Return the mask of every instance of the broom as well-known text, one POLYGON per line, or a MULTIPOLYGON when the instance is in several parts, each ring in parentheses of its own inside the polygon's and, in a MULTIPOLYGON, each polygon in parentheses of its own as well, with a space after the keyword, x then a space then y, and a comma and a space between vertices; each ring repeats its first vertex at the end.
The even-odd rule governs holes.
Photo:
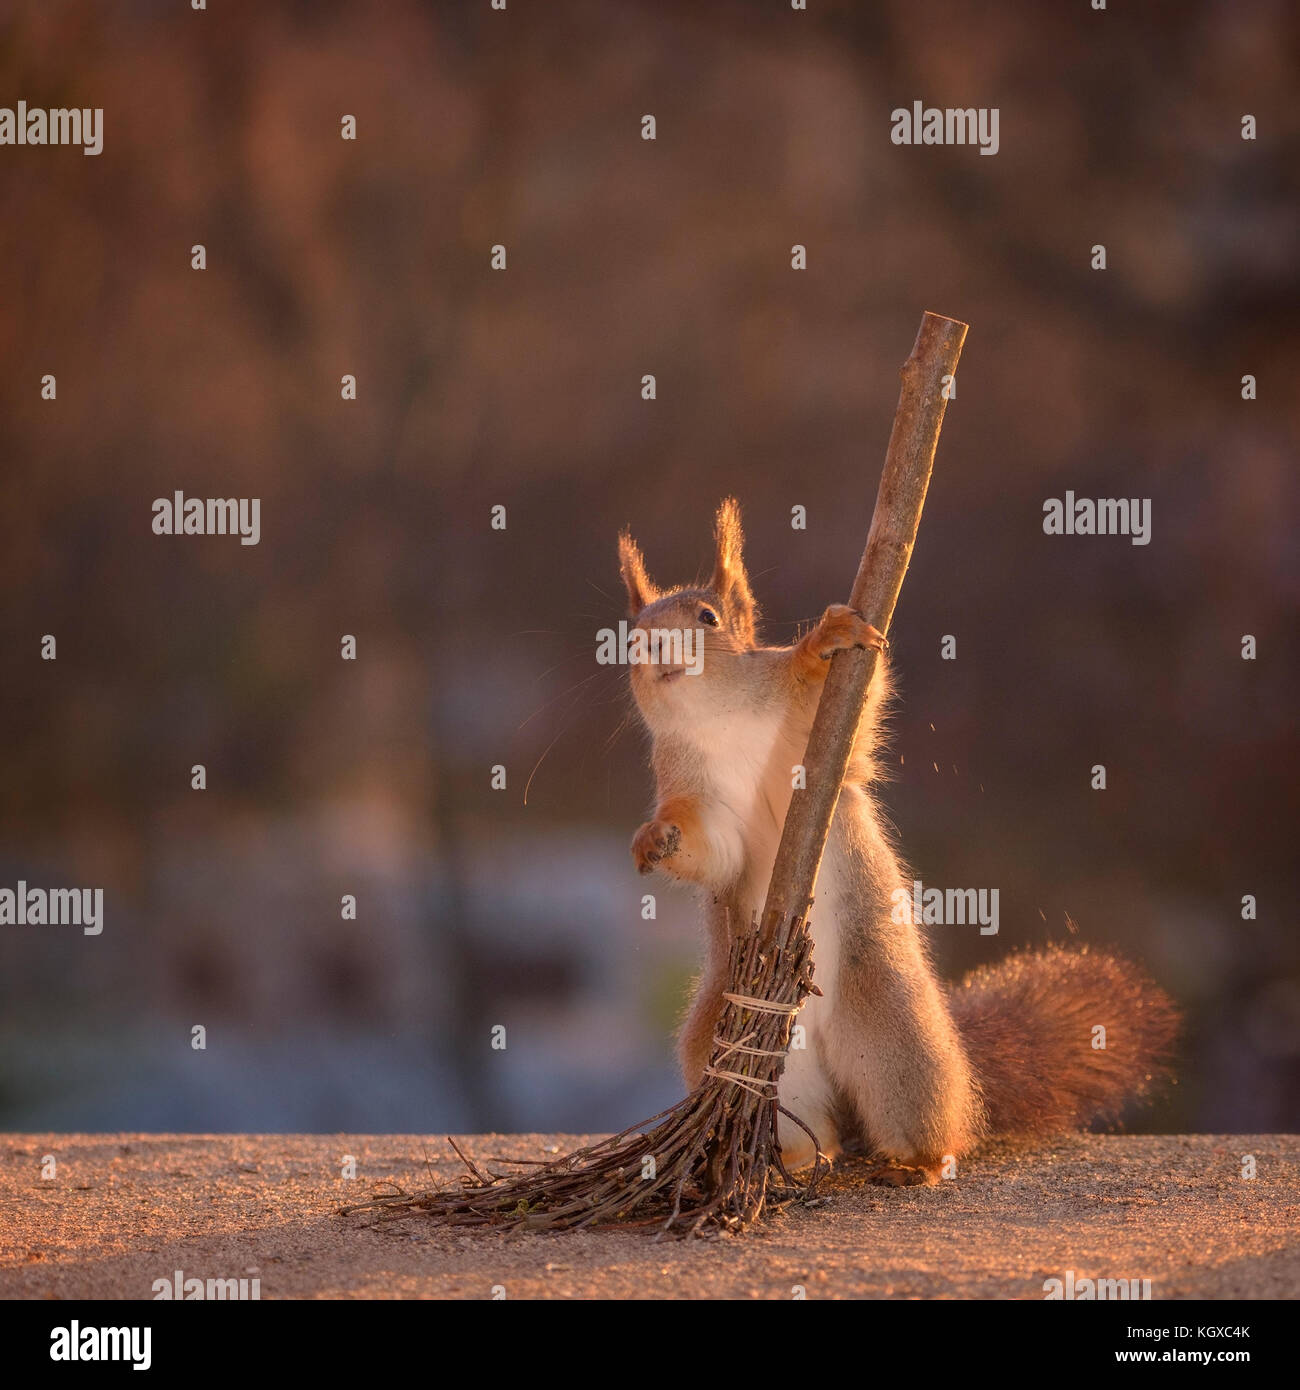
MULTIPOLYGON (((385 1215, 423 1211, 448 1224, 550 1230, 618 1224, 660 1225, 665 1233, 696 1234, 744 1228, 769 1208, 811 1198, 828 1164, 819 1153, 807 1184, 796 1184, 782 1163, 776 1134, 779 1113, 817 1137, 780 1105, 776 1093, 795 1016, 815 986, 808 920, 816 877, 879 653, 855 648, 833 655, 805 754, 806 787, 793 791, 761 919, 752 930, 734 938, 715 1050, 701 1085, 673 1107, 601 1142, 518 1174, 485 1173, 449 1139, 466 1170, 458 1186, 411 1194, 398 1191, 341 1210, 380 1208, 385 1215)), ((901 374, 902 386, 870 529, 848 604, 887 634, 916 538, 952 378, 968 325, 927 312, 901 374)))

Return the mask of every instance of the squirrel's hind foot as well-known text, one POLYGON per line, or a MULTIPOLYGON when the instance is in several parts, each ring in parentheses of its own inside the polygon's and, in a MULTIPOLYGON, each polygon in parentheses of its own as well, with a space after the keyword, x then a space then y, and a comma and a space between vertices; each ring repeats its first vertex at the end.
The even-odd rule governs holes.
POLYGON ((867 1181, 875 1185, 898 1187, 926 1185, 936 1185, 939 1179, 937 1167, 915 1166, 886 1162, 877 1165, 866 1174, 867 1181))

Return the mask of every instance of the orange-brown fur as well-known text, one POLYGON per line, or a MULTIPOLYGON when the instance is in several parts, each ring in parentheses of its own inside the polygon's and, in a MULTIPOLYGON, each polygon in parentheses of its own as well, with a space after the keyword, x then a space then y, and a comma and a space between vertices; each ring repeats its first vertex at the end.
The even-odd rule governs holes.
POLYGON ((1055 948, 1013 955, 969 973, 949 991, 949 1006, 983 1087, 989 1131, 1000 1134, 1045 1134, 1084 1127, 1094 1120, 1115 1120, 1127 1099, 1145 1096, 1164 1075, 1179 1019, 1170 999, 1137 966, 1111 953, 1055 948), (1092 1028, 1105 1023, 1105 1048, 1092 1046, 1092 1028))

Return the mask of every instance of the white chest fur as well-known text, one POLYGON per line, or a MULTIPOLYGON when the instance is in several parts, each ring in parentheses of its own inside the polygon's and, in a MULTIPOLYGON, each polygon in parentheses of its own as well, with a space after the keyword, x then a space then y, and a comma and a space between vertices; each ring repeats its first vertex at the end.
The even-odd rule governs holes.
MULTIPOLYGON (((695 725, 696 748, 704 755, 708 786, 703 802, 705 825, 719 868, 719 887, 728 887, 740 879, 742 900, 753 917, 762 911, 802 749, 794 746, 783 736, 781 718, 744 711, 718 714, 695 725)), ((816 978, 825 998, 811 997, 802 1018, 806 1030, 813 1033, 833 994, 839 951, 837 916, 841 906, 839 852, 833 837, 821 865, 811 917, 816 978)))
MULTIPOLYGON (((761 914, 798 766, 805 752, 785 734, 783 716, 740 706, 728 709, 715 698, 694 700, 687 677, 679 681, 671 713, 661 710, 656 731, 686 743, 699 779, 695 789, 709 847, 710 876, 706 886, 717 893, 739 886, 741 902, 753 917, 761 914)), ((810 923, 814 944, 814 977, 823 994, 809 997, 800 1013, 778 1089, 781 1104, 813 1127, 825 1145, 832 1134, 830 1111, 833 1090, 821 1067, 818 1043, 834 1008, 840 952, 839 915, 846 905, 841 890, 843 878, 837 837, 832 836, 821 866, 810 923)), ((801 1152, 807 1138, 782 1119, 782 1144, 795 1162, 806 1162, 812 1155, 801 1152)))

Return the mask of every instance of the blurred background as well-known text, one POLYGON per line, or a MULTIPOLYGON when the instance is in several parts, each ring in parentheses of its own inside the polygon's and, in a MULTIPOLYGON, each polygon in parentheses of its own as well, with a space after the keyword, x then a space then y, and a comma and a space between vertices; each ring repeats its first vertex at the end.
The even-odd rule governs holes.
POLYGON ((900 695, 886 803, 916 875, 930 885, 999 888, 1001 933, 935 928, 935 954, 947 974, 1046 940, 1112 944, 1143 960, 1188 1014, 1177 1087, 1133 1127, 1225 1131, 1293 1130, 1300 1115, 1300 947, 1297 943, 1297 197, 1297 16, 1283 1, 1079 5, 684 3, 343 4, 9 6, 0 38, 0 102, 104 108, 104 150, 0 147, 0 886, 102 886, 105 929, 0 928, 0 1126, 17 1128, 403 1131, 622 1128, 679 1096, 671 1036, 700 947, 689 894, 635 876, 626 850, 652 789, 622 672, 595 665, 596 632, 622 617, 614 536, 630 523, 661 583, 688 581, 708 563, 712 508, 731 491, 745 506, 750 569, 775 642, 847 592, 865 536, 905 358, 925 308, 972 324, 916 554, 892 635, 900 695), (1001 152, 890 144, 890 110, 913 103, 1000 108, 1001 152), (185 495, 261 498, 262 543, 152 534, 152 500, 185 495), (1151 498, 1152 541, 1043 535, 1042 503, 1065 494, 1151 498))

